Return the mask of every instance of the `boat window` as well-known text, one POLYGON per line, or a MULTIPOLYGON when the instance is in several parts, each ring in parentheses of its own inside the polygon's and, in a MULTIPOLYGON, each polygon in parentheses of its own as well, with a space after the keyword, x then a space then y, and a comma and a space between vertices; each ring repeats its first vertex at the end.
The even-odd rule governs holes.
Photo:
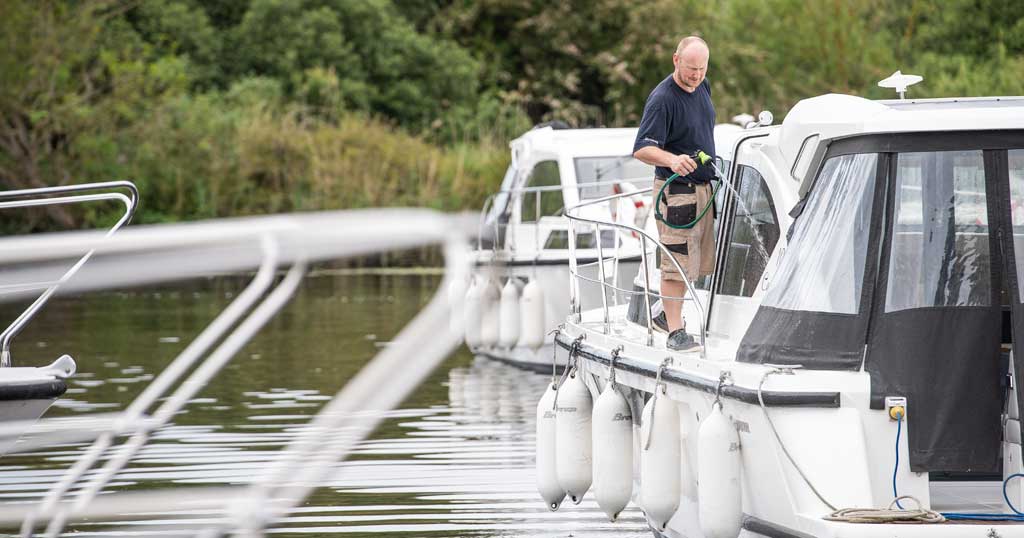
POLYGON ((496 195, 492 206, 490 209, 485 222, 492 223, 502 214, 506 212, 508 206, 509 192, 512 189, 517 170, 514 165, 510 165, 506 171, 500 186, 500 190, 496 195))
POLYGON ((635 187, 642 188, 648 186, 647 182, 652 182, 654 175, 654 167, 627 155, 614 157, 583 157, 574 159, 577 184, 580 190, 580 199, 584 200, 613 195, 612 185, 586 186, 591 184, 615 181, 624 181, 633 183, 635 187))
POLYGON ((902 153, 897 155, 895 214, 891 243, 886 312, 916 308, 942 306, 988 306, 991 301, 991 269, 983 155, 982 150, 902 153))
POLYGON ((1013 149, 1008 151, 1008 160, 1010 196, 1010 204, 1018 287, 1018 297, 1024 303, 1024 149, 1013 149))
POLYGON ((723 275, 722 294, 748 297, 752 296, 765 269, 771 253, 774 249, 780 234, 773 201, 763 177, 753 168, 741 165, 737 188, 738 194, 728 249, 726 255, 723 275))
POLYGON ((793 236, 763 303, 767 306, 783 309, 833 313, 856 314, 859 308, 876 177, 877 154, 854 154, 832 157, 825 162, 803 212, 794 224, 793 236))
MULTIPOLYGON (((520 192, 517 199, 521 200, 521 222, 534 222, 538 220, 537 209, 538 195, 540 203, 540 217, 558 215, 564 204, 561 189, 528 191, 520 192)), ((553 187, 562 185, 556 160, 538 162, 531 171, 525 186, 528 189, 534 187, 553 187)))
MULTIPOLYGON (((568 230, 554 230, 548 236, 544 245, 544 249, 563 250, 568 249, 568 230)), ((576 233, 576 248, 585 249, 589 249, 596 248, 593 231, 587 233, 576 233)), ((602 248, 614 248, 616 240, 616 230, 605 229, 601 231, 602 248)), ((606 252, 605 255, 610 257, 611 253, 606 252)))

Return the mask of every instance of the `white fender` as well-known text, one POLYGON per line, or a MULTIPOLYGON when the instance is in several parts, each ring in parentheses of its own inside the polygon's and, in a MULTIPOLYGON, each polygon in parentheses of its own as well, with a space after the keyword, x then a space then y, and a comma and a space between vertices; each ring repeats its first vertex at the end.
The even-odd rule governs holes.
POLYGON ((681 440, 680 421, 677 405, 664 394, 659 394, 648 401, 643 410, 640 444, 641 448, 641 488, 640 503, 646 514, 650 524, 660 531, 664 530, 667 523, 675 513, 680 503, 681 440), (650 444, 644 448, 650 434, 650 444))
POLYGON ((557 430, 556 434, 557 454, 556 458, 558 483, 575 504, 579 504, 592 482, 592 414, 593 402, 589 391, 576 371, 568 376, 559 390, 557 398, 556 421, 557 430))
POLYGON ((547 326, 544 317, 544 290, 536 279, 532 279, 523 289, 523 297, 519 301, 519 311, 522 316, 519 325, 519 345, 537 351, 544 343, 544 330, 547 326))
POLYGON ((609 382, 595 403, 593 415, 593 452, 594 486, 597 503, 613 523, 631 499, 633 484, 633 423, 631 410, 628 402, 618 389, 609 382))
POLYGON ((553 384, 548 386, 537 405, 536 418, 536 477, 537 489, 549 510, 556 511, 565 497, 565 492, 558 483, 556 469, 556 414, 553 407, 556 391, 553 384))
POLYGON ((487 279, 484 283, 481 302, 482 306, 481 317, 480 344, 485 347, 493 347, 498 344, 500 323, 499 312, 500 295, 501 293, 496 282, 492 279, 487 279))
POLYGON ((449 318, 450 322, 449 326, 452 335, 458 336, 463 334, 465 317, 464 309, 466 296, 468 291, 465 279, 456 277, 452 279, 449 285, 447 298, 451 314, 449 318))
POLYGON ((739 535, 742 525, 742 498, 740 477, 741 461, 739 438, 735 427, 731 420, 725 416, 720 406, 712 406, 711 412, 700 425, 698 435, 698 495, 700 527, 706 538, 735 538, 739 535))
POLYGON ((466 344, 471 348, 475 348, 481 346, 481 322, 483 305, 482 302, 483 284, 478 277, 474 277, 471 282, 465 296, 464 319, 466 344))
POLYGON ((520 305, 519 290, 513 278, 509 278, 501 292, 499 316, 500 320, 499 329, 499 346, 507 348, 511 348, 515 346, 519 338, 520 328, 520 305))

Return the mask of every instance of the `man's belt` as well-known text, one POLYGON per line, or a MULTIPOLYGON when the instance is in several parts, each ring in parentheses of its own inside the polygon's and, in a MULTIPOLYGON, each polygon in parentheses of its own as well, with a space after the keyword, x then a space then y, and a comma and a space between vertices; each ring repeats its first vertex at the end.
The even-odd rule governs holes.
MULTIPOLYGON (((678 183, 685 183, 693 185, 698 185, 710 183, 710 180, 704 179, 690 179, 686 177, 680 177, 673 181, 673 184, 678 183)), ((655 174, 655 180, 667 181, 669 178, 655 174)))
MULTIPOLYGON (((683 178, 677 178, 668 185, 667 194, 671 195, 682 194, 694 194, 696 191, 696 186, 708 183, 704 181, 687 181, 683 178)), ((655 176, 656 181, 657 180, 667 181, 667 179, 659 176, 655 176)))

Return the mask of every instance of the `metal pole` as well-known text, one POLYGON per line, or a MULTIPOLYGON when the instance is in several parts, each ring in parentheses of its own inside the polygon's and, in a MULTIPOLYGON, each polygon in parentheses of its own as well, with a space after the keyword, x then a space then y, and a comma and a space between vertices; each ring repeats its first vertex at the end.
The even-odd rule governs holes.
POLYGON ((646 309, 645 314, 647 330, 647 340, 646 345, 650 346, 653 345, 653 334, 650 297, 650 278, 647 260, 646 244, 647 238, 645 235, 641 235, 641 263, 643 268, 644 284, 644 300, 646 309))
POLYGON ((568 235, 569 264, 570 280, 570 313, 572 314, 574 321, 579 322, 581 319, 581 306, 579 300, 579 285, 577 272, 578 268, 577 264, 575 244, 576 239, 575 226, 575 222, 569 218, 568 235))
POLYGON ((610 333, 610 323, 608 305, 606 291, 606 274, 604 266, 605 264, 601 234, 601 229, 600 225, 595 225, 595 238, 597 246, 598 256, 598 266, 599 278, 601 282, 600 288, 603 312, 603 330, 604 334, 610 333))

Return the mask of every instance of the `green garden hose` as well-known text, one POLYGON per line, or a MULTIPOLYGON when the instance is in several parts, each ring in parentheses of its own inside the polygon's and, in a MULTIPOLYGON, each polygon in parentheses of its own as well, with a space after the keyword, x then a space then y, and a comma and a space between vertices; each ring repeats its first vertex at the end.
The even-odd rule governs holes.
MULTIPOLYGON (((721 180, 717 180, 718 184, 713 190, 712 194, 708 202, 702 210, 691 223, 680 225, 670 224, 664 217, 660 209, 660 204, 664 199, 667 207, 667 200, 665 197, 665 190, 673 181, 682 177, 675 173, 667 179, 659 191, 658 195, 655 202, 655 216, 669 227, 675 229, 692 229, 705 215, 714 203, 715 198, 722 185, 721 180)), ((713 161, 712 157, 701 150, 699 150, 690 156, 701 165, 705 165, 713 161)))

